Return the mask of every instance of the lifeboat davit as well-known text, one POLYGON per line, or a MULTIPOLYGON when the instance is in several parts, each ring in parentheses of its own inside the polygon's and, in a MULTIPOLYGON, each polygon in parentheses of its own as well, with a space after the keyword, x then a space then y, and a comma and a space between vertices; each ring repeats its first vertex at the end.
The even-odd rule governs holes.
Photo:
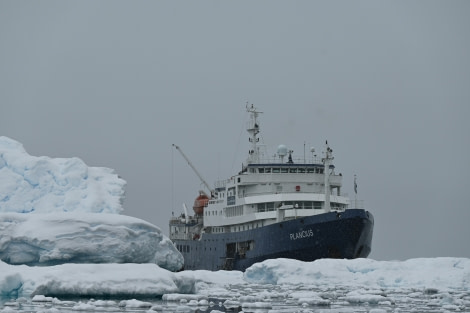
POLYGON ((206 207, 209 201, 209 198, 205 192, 201 191, 200 192, 199 196, 195 199, 193 207, 193 209, 196 215, 203 215, 204 207, 206 207))

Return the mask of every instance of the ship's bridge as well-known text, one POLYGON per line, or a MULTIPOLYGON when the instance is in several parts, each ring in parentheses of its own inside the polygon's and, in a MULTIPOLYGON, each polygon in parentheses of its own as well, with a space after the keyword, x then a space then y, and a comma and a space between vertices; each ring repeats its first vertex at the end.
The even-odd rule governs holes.
MULTIPOLYGON (((257 164, 249 164, 241 173, 286 173, 313 173, 324 174, 324 165, 315 163, 261 163, 257 164)), ((330 165, 330 169, 334 170, 334 165, 330 165)))

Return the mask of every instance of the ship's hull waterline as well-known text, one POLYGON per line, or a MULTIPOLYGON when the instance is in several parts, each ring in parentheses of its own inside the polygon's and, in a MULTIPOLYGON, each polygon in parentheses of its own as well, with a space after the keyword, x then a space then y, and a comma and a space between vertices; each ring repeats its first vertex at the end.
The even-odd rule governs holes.
POLYGON ((200 238, 194 238, 194 240, 174 240, 174 243, 182 253, 185 259, 184 270, 239 270, 243 271, 255 263, 269 259, 282 258, 289 258, 304 261, 312 261, 323 258, 344 258, 349 259, 367 257, 371 250, 374 219, 371 213, 362 209, 349 209, 342 212, 332 212, 287 220, 262 227, 233 233, 203 233, 200 238))

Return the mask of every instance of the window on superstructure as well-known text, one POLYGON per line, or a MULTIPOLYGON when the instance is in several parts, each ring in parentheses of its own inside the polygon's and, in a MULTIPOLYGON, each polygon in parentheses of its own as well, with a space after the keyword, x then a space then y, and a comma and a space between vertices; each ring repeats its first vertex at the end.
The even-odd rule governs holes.
POLYGON ((266 203, 266 210, 269 211, 274 211, 274 202, 270 202, 266 203))
POLYGON ((314 201, 313 204, 313 208, 316 209, 322 209, 322 202, 318 201, 314 201))
POLYGON ((282 168, 280 169, 281 173, 288 173, 288 168, 282 168))
POLYGON ((298 173, 305 173, 305 168, 299 168, 298 171, 298 173))
POLYGON ((265 168, 265 173, 271 173, 271 168, 265 168))
POLYGON ((307 173, 315 173, 315 168, 308 168, 307 171, 307 173))
POLYGON ((264 168, 258 168, 259 173, 264 173, 264 168))
POLYGON ((290 168, 290 173, 297 173, 297 168, 290 168))
POLYGON ((274 173, 280 173, 280 168, 273 168, 272 171, 274 173))

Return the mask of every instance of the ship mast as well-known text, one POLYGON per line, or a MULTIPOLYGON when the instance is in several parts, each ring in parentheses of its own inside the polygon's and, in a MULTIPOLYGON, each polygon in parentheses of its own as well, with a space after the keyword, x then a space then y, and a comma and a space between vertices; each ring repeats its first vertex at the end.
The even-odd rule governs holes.
POLYGON ((326 140, 326 147, 325 156, 322 160, 322 161, 324 165, 324 177, 325 197, 324 208, 326 212, 330 212, 331 211, 330 202, 330 188, 329 184, 330 168, 331 163, 334 158, 332 155, 333 150, 328 146, 328 142, 326 140))
POLYGON ((247 130, 249 134, 249 140, 251 143, 251 145, 247 162, 249 164, 255 163, 259 163, 260 158, 259 157, 260 153, 259 152, 259 148, 257 144, 259 141, 257 135, 260 131, 258 119, 258 115, 263 112, 258 111, 253 105, 253 103, 250 107, 247 103, 246 109, 250 114, 250 119, 247 124, 247 130))

